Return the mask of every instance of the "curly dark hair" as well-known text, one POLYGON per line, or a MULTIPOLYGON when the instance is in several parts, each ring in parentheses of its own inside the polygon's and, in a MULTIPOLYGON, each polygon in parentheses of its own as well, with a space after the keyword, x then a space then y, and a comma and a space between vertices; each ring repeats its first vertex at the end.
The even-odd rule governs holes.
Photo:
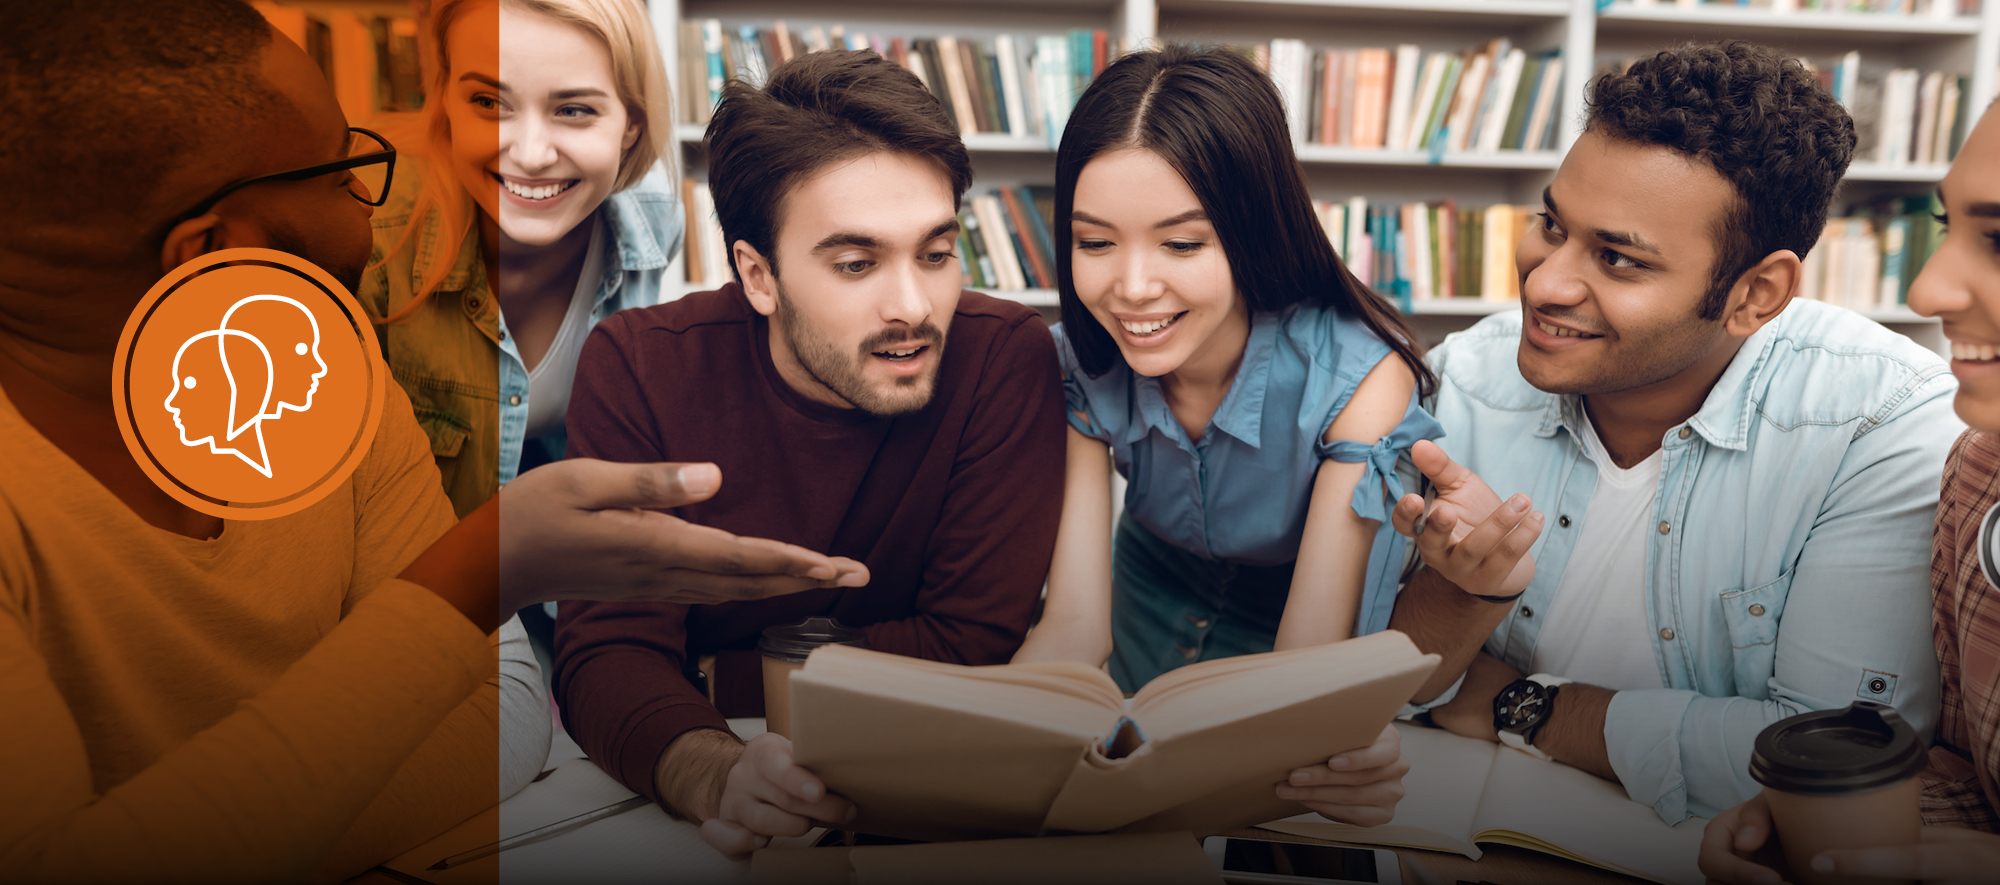
POLYGON ((163 178, 185 164, 231 157, 253 149, 256 139, 248 134, 275 115, 298 113, 261 72, 261 55, 275 33, 260 13, 239 0, 65 0, 61 2, 0 3, 0 111, 0 172, 9 182, 17 211, 0 212, 0 238, 14 240, 49 221, 145 224, 155 238, 165 235, 167 215, 187 207, 151 207, 163 178))
POLYGON ((1701 319, 1713 321, 1721 317, 1730 289, 1743 273, 1774 251, 1789 250, 1803 258, 1818 239, 1857 142, 1850 116, 1798 61, 1766 47, 1740 41, 1682 44, 1632 64, 1626 72, 1602 75, 1591 84, 1587 101, 1587 129, 1636 143, 1663 146, 1709 164, 1733 184, 1738 200, 1727 210, 1715 238, 1720 248, 1709 288, 1698 310, 1701 319))

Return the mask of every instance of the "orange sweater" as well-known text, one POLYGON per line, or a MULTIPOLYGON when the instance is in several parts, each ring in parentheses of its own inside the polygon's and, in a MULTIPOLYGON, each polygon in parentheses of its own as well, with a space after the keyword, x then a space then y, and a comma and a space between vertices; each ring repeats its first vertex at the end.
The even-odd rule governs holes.
POLYGON ((401 391, 392 384, 377 439, 346 487, 297 515, 266 521, 229 521, 215 540, 192 539, 149 526, 27 423, 0 393, 0 664, 0 757, 10 760, 0 808, 0 878, 280 880, 350 875, 421 841, 495 801, 495 661, 492 643, 434 593, 392 577, 454 522, 424 438, 401 391))

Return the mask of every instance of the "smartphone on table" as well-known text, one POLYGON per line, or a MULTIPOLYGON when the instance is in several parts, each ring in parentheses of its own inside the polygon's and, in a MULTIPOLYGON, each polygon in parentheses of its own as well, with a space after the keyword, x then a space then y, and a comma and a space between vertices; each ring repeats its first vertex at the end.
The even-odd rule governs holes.
POLYGON ((1389 850, 1215 836, 1204 840, 1203 847, 1212 864, 1220 871, 1224 881, 1233 885, 1359 885, 1401 885, 1400 869, 1395 854, 1389 850))

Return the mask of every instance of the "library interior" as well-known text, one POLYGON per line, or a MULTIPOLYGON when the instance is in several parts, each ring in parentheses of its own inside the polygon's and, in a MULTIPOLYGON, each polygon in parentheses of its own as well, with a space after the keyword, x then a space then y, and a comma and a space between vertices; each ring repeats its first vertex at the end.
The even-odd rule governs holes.
MULTIPOLYGON (((705 176, 704 129, 729 77, 755 82, 798 54, 829 48, 872 49, 913 71, 948 110, 970 152, 976 177, 962 208, 959 247, 966 287, 1017 301, 1059 320, 1052 231, 1055 151, 1071 107, 1095 74, 1126 51, 1172 41, 1232 47, 1267 71, 1284 99, 1294 145, 1327 236, 1356 275, 1395 305, 1427 347, 1519 302, 1513 250, 1583 123, 1586 88, 1593 78, 1685 40, 1741 39, 1775 47, 1802 60, 1853 116, 1859 143, 1822 237, 1805 261, 1800 296, 1847 308, 1942 354, 1949 351, 1939 323, 1908 308, 1907 289, 1943 236, 1937 187, 1972 125, 2000 88, 2000 3, 1993 0, 1027 0, 648 0, 673 90, 675 168, 686 233, 663 298, 719 288, 732 278, 705 176)), ((427 0, 259 0, 254 4, 325 70, 351 123, 412 139, 423 96, 416 23, 427 0)), ((638 876, 671 868, 674 882, 740 877, 748 868, 706 850, 691 827, 671 828, 656 806, 595 823, 591 839, 551 840, 508 853, 507 879, 559 878, 585 862, 638 876)), ((1691 864, 1699 828, 1676 835, 1674 859, 1582 857, 1553 846, 1558 836, 1526 834, 1487 848, 1489 862, 1454 866, 1456 852, 1480 855, 1459 829, 1435 838, 1446 853, 1415 865, 1422 880, 1597 881, 1570 861, 1614 871, 1600 881, 1700 881, 1691 864)), ((631 800, 558 731, 541 795, 569 789, 575 810, 631 800)), ((447 881, 421 866, 443 856, 435 844, 387 865, 397 881, 447 881)), ((495 811, 503 835, 560 817, 550 808, 524 810, 517 798, 495 811)), ((1520 776, 1533 794, 1537 769, 1511 774, 1485 756, 1467 763, 1493 782, 1520 776)), ((747 738, 764 723, 730 722, 747 738)), ((1006 869, 1004 856, 982 855, 975 861, 1006 869)), ((1296 836, 1328 837, 1301 823, 1296 836)))

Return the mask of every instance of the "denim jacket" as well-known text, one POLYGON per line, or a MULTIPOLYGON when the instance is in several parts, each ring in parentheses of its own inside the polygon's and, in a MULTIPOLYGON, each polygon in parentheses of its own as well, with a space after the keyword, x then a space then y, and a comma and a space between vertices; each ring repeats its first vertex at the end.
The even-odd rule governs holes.
MULTIPOLYGON (((1669 824, 1738 804, 1760 789, 1746 772, 1754 739, 1767 724, 1794 714, 1865 700, 1893 704, 1922 735, 1938 720, 1940 689, 1930 621, 1929 550, 1942 468, 1951 443, 1964 428, 1951 408, 1956 382, 1940 356, 1845 309, 1799 299, 1745 343, 1692 419, 1666 433, 1645 572, 1649 644, 1665 688, 1618 692, 1608 707, 1604 734, 1612 767, 1631 799, 1651 806, 1669 824)), ((1598 473, 1579 438, 1585 420, 1580 397, 1545 393, 1525 382, 1517 366, 1522 317, 1510 311, 1452 336, 1429 357, 1442 382, 1434 413, 1449 433, 1443 447, 1504 496, 1525 491, 1547 520, 1535 547, 1536 574, 1524 597, 1486 641, 1486 650, 1525 672, 1584 521, 1598 473)))
MULTIPOLYGON (((373 217, 375 251, 358 297, 378 320, 402 310, 421 288, 427 269, 446 259, 451 267, 438 290, 411 316, 395 324, 375 326, 392 377, 404 388, 429 439, 447 491, 460 517, 479 506, 516 475, 525 444, 541 444, 552 458, 562 457, 567 436, 559 430, 533 442, 524 438, 529 414, 530 376, 493 296, 476 234, 455 242, 436 212, 413 220, 413 204, 420 187, 418 163, 399 171, 390 200, 373 217), (412 224, 417 224, 414 248, 395 250, 412 224)), ((599 209, 605 227, 603 269, 590 318, 592 325, 620 309, 658 304, 665 290, 667 265, 681 246, 683 219, 679 202, 665 174, 657 168, 637 184, 606 199, 599 209)))

